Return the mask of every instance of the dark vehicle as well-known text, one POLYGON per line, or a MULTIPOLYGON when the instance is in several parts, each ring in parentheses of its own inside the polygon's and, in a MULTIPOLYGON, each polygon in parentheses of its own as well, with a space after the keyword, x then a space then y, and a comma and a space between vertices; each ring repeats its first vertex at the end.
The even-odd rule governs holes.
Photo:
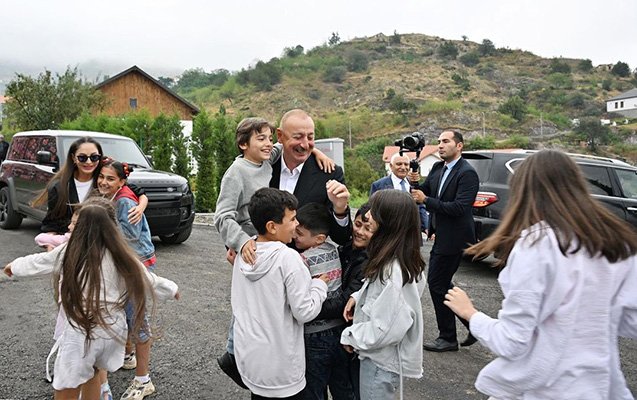
POLYGON ((0 171, 0 229, 14 229, 19 227, 24 217, 30 217, 42 222, 46 212, 46 206, 35 208, 31 206, 31 202, 45 187, 54 174, 65 160, 69 147, 74 141, 83 136, 93 137, 101 144, 104 154, 112 157, 117 160, 129 163, 134 169, 129 178, 129 182, 144 189, 149 200, 149 204, 145 212, 152 234, 159 237, 165 243, 181 243, 190 236, 194 219, 194 198, 186 178, 170 173, 154 170, 150 162, 133 140, 126 137, 96 132, 80 131, 40 131, 20 132, 13 136, 6 160, 2 163, 0 171))
MULTIPOLYGON (((508 180, 515 170, 533 151, 522 150, 512 151, 483 150, 481 151, 465 151, 462 155, 477 171, 480 182, 479 192, 474 203, 473 215, 476 226, 476 236, 478 240, 482 240, 491 234, 499 224, 507 204, 509 196, 508 180)), ((581 169, 588 183, 590 192, 594 198, 600 201, 619 217, 626 221, 637 229, 637 168, 622 161, 608 158, 576 154, 569 154, 581 169)))

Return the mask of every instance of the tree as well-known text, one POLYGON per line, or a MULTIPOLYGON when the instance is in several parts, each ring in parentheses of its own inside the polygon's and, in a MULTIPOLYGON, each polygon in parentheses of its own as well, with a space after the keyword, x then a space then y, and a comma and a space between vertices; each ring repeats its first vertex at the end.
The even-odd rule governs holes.
POLYGON ((289 48, 285 48, 284 51, 285 56, 292 58, 302 55, 304 52, 304 47, 300 45, 295 46, 297 47, 289 48))
POLYGON ((496 49, 492 41, 488 39, 484 39, 480 45, 478 47, 478 51, 481 56, 486 56, 493 55, 496 53, 496 49))
POLYGON ((330 46, 334 46, 340 43, 340 37, 338 33, 339 32, 332 32, 331 36, 328 41, 328 45, 330 46))
POLYGON ((466 66, 467 66, 471 67, 476 65, 480 62, 480 58, 477 52, 472 51, 466 53, 459 57, 459 61, 466 66))
POLYGON ((206 111, 201 111, 193 120, 192 146, 193 154, 197 162, 198 169, 195 182, 196 210, 200 212, 212 212, 215 208, 216 200, 214 155, 213 148, 214 145, 212 132, 213 130, 212 123, 206 111))
POLYGON ((456 48, 455 44, 449 41, 450 42, 445 42, 438 47, 437 52, 439 56, 443 58, 454 59, 456 58, 459 52, 457 46, 456 48))
POLYGON ((401 43, 401 38, 397 31, 395 29, 394 32, 392 36, 390 38, 390 44, 395 45, 397 45, 401 43))
POLYGON ((461 37, 464 43, 465 42, 468 40, 468 36, 464 35, 461 36, 461 37))
POLYGON ((183 133, 183 128, 176 115, 174 118, 178 125, 179 129, 173 130, 173 153, 174 163, 172 172, 185 178, 187 178, 191 175, 190 156, 189 148, 190 146, 190 139, 185 137, 183 133))
POLYGON ((238 150, 235 143, 235 132, 236 122, 231 118, 222 113, 217 113, 212 121, 212 148, 214 156, 214 167, 215 173, 214 186, 215 190, 214 203, 216 204, 222 178, 225 171, 232 163, 238 154, 238 150))
POLYGON ((498 108, 498 111, 503 114, 509 115, 515 119, 519 122, 523 120, 528 111, 526 106, 524 100, 518 96, 512 96, 504 103, 498 108))
POLYGON ((593 68, 592 61, 589 59, 583 59, 585 60, 580 60, 578 63, 578 70, 585 73, 590 72, 593 68))
MULTIPOLYGON (((172 171, 173 135, 175 128, 174 124, 169 117, 161 113, 152 124, 154 146, 152 151, 153 163, 156 169, 166 171, 172 171)), ((179 130, 181 127, 179 124, 179 130)))
POLYGON ((581 138, 586 140, 587 144, 591 151, 596 151, 598 144, 606 144, 610 138, 610 127, 601 125, 599 118, 593 117, 585 117, 580 119, 579 126, 575 127, 575 132, 579 134, 581 138))
POLYGON ((342 83, 346 75, 347 71, 346 67, 342 66, 330 66, 325 71, 322 78, 323 82, 330 83, 342 83))
POLYGON ((367 55, 363 52, 359 50, 349 50, 345 55, 346 63, 348 71, 355 72, 361 72, 367 70, 369 61, 367 55))
POLYGON ((630 76, 631 71, 629 65, 626 63, 619 61, 611 68, 611 73, 620 77, 626 77, 630 76))
POLYGON ((170 88, 175 84, 175 80, 173 78, 160 76, 157 79, 161 84, 169 88, 170 88))
POLYGON ((15 79, 8 83, 5 94, 8 98, 5 111, 8 121, 18 129, 29 130, 37 130, 56 129, 64 122, 76 119, 86 112, 93 110, 100 110, 104 104, 104 98, 101 92, 96 91, 92 85, 81 78, 77 68, 71 69, 67 67, 64 75, 54 74, 50 71, 46 70, 35 78, 21 74, 17 74, 15 79))
POLYGON ((561 59, 554 58, 553 60, 552 58, 550 65, 550 69, 552 73, 561 73, 570 74, 571 72, 571 67, 566 63, 560 60, 561 59))

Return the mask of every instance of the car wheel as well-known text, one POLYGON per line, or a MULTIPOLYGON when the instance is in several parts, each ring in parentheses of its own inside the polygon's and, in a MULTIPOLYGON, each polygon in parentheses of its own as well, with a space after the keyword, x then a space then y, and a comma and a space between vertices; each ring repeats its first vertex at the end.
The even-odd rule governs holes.
POLYGON ((23 217, 22 215, 14 211, 12 205, 8 187, 3 187, 0 191, 0 228, 5 229, 15 229, 19 227, 22 221, 23 217))
POLYGON ((192 230, 192 224, 184 230, 176 233, 172 235, 160 235, 159 237, 162 242, 166 244, 178 244, 183 242, 188 239, 191 234, 192 230))

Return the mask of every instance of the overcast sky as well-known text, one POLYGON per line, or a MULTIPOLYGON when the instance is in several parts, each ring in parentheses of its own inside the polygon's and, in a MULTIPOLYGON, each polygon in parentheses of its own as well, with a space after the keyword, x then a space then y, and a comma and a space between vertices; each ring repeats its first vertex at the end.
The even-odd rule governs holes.
MULTIPOLYGON (((29 65, 39 68, 56 69, 95 62, 126 68, 135 65, 152 72, 174 71, 173 76, 186 69, 200 67, 207 71, 222 68, 235 71, 262 60, 281 55, 283 48, 299 44, 308 49, 324 43, 332 32, 338 32, 342 40, 382 33, 418 33, 459 40, 464 35, 477 43, 488 37, 498 47, 527 50, 544 57, 590 58, 594 65, 624 61, 634 70, 637 66, 637 0, 604 1, 600 0, 334 0, 307 1, 295 0, 246 1, 242 0, 112 0, 99 2, 82 0, 0 0, 0 63, 29 65)), ((110 75, 121 71, 103 71, 110 75)))

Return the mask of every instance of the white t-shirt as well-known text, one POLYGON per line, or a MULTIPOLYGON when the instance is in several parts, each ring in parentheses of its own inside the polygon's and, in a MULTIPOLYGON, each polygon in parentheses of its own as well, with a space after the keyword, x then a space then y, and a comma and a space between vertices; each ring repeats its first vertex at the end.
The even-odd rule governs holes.
POLYGON ((85 182, 78 181, 78 180, 74 178, 76 188, 79 202, 83 202, 87 197, 92 187, 93 181, 94 180, 90 180, 85 182))

